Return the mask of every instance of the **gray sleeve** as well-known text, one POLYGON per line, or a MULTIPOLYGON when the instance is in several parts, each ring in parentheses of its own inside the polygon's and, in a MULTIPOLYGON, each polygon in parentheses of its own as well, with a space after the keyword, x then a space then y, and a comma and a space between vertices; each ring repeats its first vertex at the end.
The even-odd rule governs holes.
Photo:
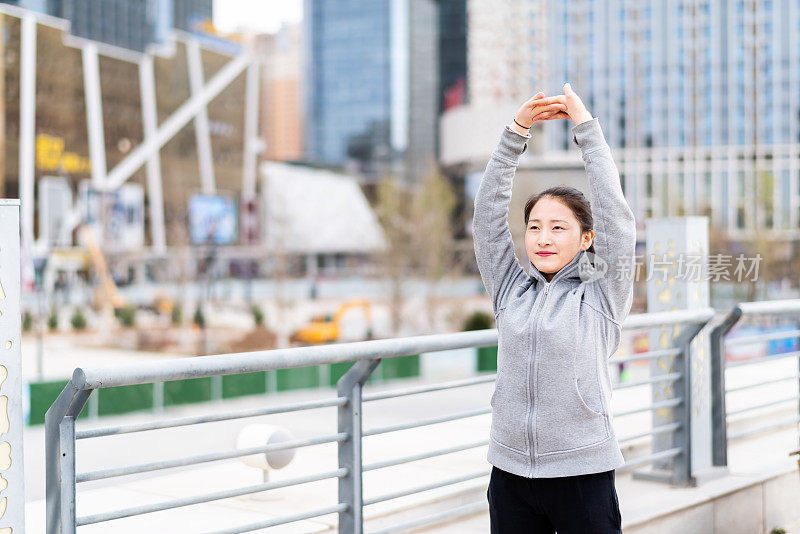
POLYGON ((618 324, 622 323, 631 309, 633 294, 633 270, 635 259, 636 229, 634 216, 624 196, 621 186, 619 172, 613 160, 610 148, 606 142, 597 117, 573 127, 573 141, 580 147, 588 179, 591 209, 594 222, 595 237, 593 242, 596 255, 607 264, 608 270, 605 275, 593 282, 599 293, 600 306, 618 324))
POLYGON ((508 209, 511 197, 512 184, 520 155, 524 152, 531 135, 524 136, 514 131, 506 124, 497 148, 493 151, 479 186, 474 202, 473 237, 475 254, 482 280, 491 299, 495 317, 504 306, 507 297, 512 288, 527 277, 515 255, 513 242, 508 223, 508 209))

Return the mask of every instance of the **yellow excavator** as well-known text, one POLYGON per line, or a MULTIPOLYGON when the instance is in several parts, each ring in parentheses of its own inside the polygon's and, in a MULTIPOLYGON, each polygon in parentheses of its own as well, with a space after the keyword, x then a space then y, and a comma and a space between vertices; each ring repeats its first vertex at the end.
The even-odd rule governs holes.
POLYGON ((340 321, 345 312, 351 308, 358 307, 363 307, 367 323, 367 339, 372 339, 372 326, 371 307, 370 302, 364 299, 355 299, 343 303, 338 309, 334 315, 318 315, 313 317, 311 323, 293 332, 290 337, 290 341, 310 344, 320 344, 334 342, 338 340, 340 335, 340 321))

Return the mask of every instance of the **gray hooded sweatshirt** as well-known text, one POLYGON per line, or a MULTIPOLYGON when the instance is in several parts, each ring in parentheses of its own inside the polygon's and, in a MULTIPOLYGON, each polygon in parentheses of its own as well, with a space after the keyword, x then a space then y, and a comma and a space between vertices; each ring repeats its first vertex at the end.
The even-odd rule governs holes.
POLYGON ((548 282, 528 258, 526 274, 516 257, 507 218, 514 172, 531 136, 522 136, 506 126, 486 168, 475 199, 473 229, 475 255, 484 284, 491 299, 498 330, 498 372, 491 404, 493 411, 487 462, 505 471, 529 478, 569 476, 607 471, 625 464, 613 428, 610 402, 612 391, 607 359, 616 351, 621 339, 621 326, 632 305, 634 252, 636 237, 635 220, 622 192, 619 175, 597 118, 572 127, 573 141, 580 147, 588 178, 590 203, 594 222, 594 261, 588 252, 582 250, 548 282))

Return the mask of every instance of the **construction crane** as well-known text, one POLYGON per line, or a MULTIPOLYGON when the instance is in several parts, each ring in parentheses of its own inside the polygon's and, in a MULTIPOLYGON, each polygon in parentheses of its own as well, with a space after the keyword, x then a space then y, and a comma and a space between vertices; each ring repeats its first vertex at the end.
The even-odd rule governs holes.
POLYGON ((80 239, 88 251, 92 262, 100 280, 100 286, 95 294, 94 302, 97 307, 102 307, 102 304, 107 303, 116 309, 125 307, 126 303, 124 298, 120 293, 108 270, 105 258, 96 241, 91 227, 83 225, 78 230, 80 239))

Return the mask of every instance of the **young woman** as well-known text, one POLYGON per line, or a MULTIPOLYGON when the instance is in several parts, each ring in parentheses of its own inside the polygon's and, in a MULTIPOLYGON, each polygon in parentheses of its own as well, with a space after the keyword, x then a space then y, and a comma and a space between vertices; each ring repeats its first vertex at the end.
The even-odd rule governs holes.
POLYGON ((492 533, 621 533, 621 518, 615 485, 615 469, 625 464, 613 428, 610 408, 611 388, 608 359, 619 346, 622 324, 632 304, 633 278, 623 274, 632 270, 636 235, 634 217, 623 195, 617 170, 597 119, 592 116, 568 83, 562 95, 547 97, 541 92, 521 106, 513 122, 504 128, 498 147, 493 152, 476 195, 473 232, 475 252, 482 279, 491 299, 499 333, 497 381, 492 399, 492 421, 487 459, 493 466, 487 493, 492 533), (530 127, 538 120, 572 119, 573 141, 580 147, 588 178, 589 203, 581 192, 571 187, 553 187, 530 197, 525 207, 527 275, 516 258, 507 220, 512 183, 520 155, 526 150, 530 127))

